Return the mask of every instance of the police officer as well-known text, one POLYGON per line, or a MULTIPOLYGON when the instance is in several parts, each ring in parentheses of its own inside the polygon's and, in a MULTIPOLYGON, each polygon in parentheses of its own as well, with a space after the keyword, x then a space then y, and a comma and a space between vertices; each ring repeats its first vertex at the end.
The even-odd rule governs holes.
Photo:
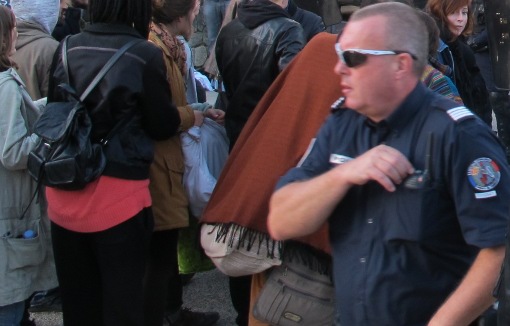
POLYGON ((502 148, 488 126, 467 109, 427 90, 419 81, 427 59, 427 36, 421 21, 411 7, 397 3, 384 3, 366 7, 353 14, 335 47, 340 58, 334 71, 341 76, 341 88, 345 97, 345 106, 332 114, 318 133, 313 149, 300 167, 292 169, 280 181, 271 199, 268 227, 273 239, 281 240, 303 236, 316 230, 327 221, 329 226, 334 265, 334 279, 339 319, 337 325, 468 325, 493 303, 492 291, 503 259, 506 228, 510 206, 510 171, 502 148))

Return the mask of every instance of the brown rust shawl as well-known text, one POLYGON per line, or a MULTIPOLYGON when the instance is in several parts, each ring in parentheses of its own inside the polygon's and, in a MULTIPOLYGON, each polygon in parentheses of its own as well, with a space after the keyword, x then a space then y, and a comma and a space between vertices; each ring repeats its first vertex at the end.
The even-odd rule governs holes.
MULTIPOLYGON (((305 152, 310 142, 329 113, 332 103, 340 97, 339 76, 335 75, 333 70, 338 58, 334 50, 336 35, 322 33, 313 38, 278 77, 260 101, 244 128, 230 155, 200 222, 209 223, 221 223, 226 226, 239 228, 245 233, 252 233, 247 237, 253 240, 268 237, 267 225, 268 203, 276 183, 281 176, 297 164, 305 152)), ((326 253, 330 252, 327 228, 325 225, 320 231, 298 240, 326 253)))

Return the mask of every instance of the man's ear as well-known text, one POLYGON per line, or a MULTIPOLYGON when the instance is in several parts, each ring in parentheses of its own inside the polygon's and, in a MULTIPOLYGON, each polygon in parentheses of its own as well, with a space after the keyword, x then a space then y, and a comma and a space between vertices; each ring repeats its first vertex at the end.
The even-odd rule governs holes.
POLYGON ((397 55, 397 60, 395 64, 395 68, 398 75, 403 74, 402 76, 410 72, 413 73, 414 65, 414 60, 410 54, 406 53, 402 53, 397 55))

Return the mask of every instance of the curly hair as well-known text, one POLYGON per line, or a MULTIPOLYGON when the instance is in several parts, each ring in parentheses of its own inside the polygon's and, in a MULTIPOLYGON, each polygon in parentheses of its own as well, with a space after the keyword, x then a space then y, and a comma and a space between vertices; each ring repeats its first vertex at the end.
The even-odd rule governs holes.
POLYGON ((4 6, 0 6, 0 71, 4 71, 12 67, 16 67, 15 63, 10 59, 10 50, 15 40, 12 39, 12 31, 16 26, 16 22, 15 17, 11 9, 4 6))

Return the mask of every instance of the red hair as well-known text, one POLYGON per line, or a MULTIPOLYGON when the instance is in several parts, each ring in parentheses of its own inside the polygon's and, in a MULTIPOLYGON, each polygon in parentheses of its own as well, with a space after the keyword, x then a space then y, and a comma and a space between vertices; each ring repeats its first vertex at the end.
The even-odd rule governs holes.
MULTIPOLYGON (((467 22, 462 35, 467 36, 471 34, 473 30, 474 23, 474 19, 472 10, 471 5, 471 0, 428 0, 426 7, 426 11, 430 13, 434 17, 435 17, 439 25, 438 27, 443 31, 447 31, 449 22, 448 20, 448 16, 466 5, 468 9, 467 22)), ((453 39, 444 41, 452 41, 456 36, 452 36, 453 39)))

